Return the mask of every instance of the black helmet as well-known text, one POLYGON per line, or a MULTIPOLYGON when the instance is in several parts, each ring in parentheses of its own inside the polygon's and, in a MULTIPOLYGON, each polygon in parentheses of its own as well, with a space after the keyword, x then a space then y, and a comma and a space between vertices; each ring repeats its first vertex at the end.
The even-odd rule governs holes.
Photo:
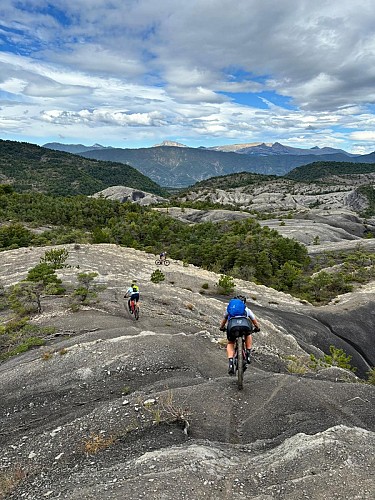
POLYGON ((242 295, 239 295, 233 298, 241 300, 245 305, 246 303, 246 297, 242 295))

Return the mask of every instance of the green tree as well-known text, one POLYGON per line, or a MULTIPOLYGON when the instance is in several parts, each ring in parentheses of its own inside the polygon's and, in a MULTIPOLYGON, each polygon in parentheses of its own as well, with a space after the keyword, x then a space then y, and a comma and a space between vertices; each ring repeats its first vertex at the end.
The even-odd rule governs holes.
POLYGON ((218 292, 221 294, 227 295, 231 294, 234 290, 235 288, 235 284, 232 276, 226 275, 221 275, 218 281, 217 286, 218 292))
POLYGON ((163 272, 159 269, 156 269, 151 275, 150 279, 152 283, 156 283, 155 284, 163 282, 165 280, 165 276, 163 272))
POLYGON ((79 309, 79 305, 87 305, 91 303, 93 299, 97 299, 99 291, 103 290, 105 287, 94 282, 94 279, 98 276, 98 272, 89 272, 85 273, 79 273, 77 277, 78 282, 78 286, 74 290, 71 299, 71 307, 75 310, 79 309))
POLYGON ((65 263, 69 255, 68 251, 64 248, 60 249, 55 249, 47 250, 44 255, 40 259, 40 263, 48 264, 53 270, 59 269, 67 267, 65 263))
POLYGON ((302 273, 300 265, 297 263, 292 261, 284 263, 282 267, 278 270, 276 274, 277 282, 277 288, 282 291, 290 291, 294 287, 301 277, 302 273))
POLYGON ((30 269, 27 275, 26 281, 37 283, 41 283, 44 290, 51 294, 57 294, 62 293, 65 289, 61 286, 62 280, 58 278, 53 267, 46 263, 39 263, 34 268, 30 269))
POLYGON ((25 247, 29 246, 32 241, 33 237, 32 233, 27 229, 20 223, 12 223, 12 224, 0 227, 0 249, 13 249, 21 247, 25 247))

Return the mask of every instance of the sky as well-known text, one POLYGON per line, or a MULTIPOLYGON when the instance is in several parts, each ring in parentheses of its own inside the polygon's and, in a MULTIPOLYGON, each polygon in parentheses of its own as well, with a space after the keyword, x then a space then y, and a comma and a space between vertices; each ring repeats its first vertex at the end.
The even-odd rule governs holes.
POLYGON ((149 147, 167 140, 174 141, 193 147, 265 142, 305 148, 328 146, 364 155, 375 150, 375 0, 190 0, 185 2, 173 0, 0 0, 0 139, 22 141, 42 145, 49 142, 134 148, 149 147))

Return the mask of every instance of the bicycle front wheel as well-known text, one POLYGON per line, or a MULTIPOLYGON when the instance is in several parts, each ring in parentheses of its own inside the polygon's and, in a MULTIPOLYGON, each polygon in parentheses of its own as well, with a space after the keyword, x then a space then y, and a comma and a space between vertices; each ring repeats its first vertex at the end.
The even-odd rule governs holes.
POLYGON ((164 264, 165 266, 169 266, 170 265, 170 261, 168 260, 164 260, 164 264))
POLYGON ((243 379, 244 369, 243 348, 243 337, 239 336, 237 340, 237 375, 238 389, 241 390, 243 389, 243 379))

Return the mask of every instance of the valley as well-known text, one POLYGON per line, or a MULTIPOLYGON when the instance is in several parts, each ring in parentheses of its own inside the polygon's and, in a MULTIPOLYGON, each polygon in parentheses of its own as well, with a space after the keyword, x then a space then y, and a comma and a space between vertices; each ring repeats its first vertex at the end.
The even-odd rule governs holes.
POLYGON ((371 166, 339 164, 302 166, 285 177, 245 172, 216 177, 170 192, 130 167, 87 159, 66 152, 46 153, 44 149, 6 144, 6 156, 2 157, 0 196, 0 447, 0 499, 90 499, 121 500, 125 498, 196 499, 248 498, 370 500, 375 492, 374 469, 375 254, 374 173, 371 166), (255 335, 252 361, 245 373, 244 390, 238 391, 236 380, 227 374, 226 337, 218 328, 230 296, 244 294, 262 327, 255 335), (140 318, 137 322, 127 311, 124 293, 134 278, 141 290, 140 318), (171 266, 155 266, 155 258, 161 250, 167 251, 171 266), (55 185, 44 181, 56 171, 55 185), (79 182, 74 181, 73 171, 79 171, 79 182))

